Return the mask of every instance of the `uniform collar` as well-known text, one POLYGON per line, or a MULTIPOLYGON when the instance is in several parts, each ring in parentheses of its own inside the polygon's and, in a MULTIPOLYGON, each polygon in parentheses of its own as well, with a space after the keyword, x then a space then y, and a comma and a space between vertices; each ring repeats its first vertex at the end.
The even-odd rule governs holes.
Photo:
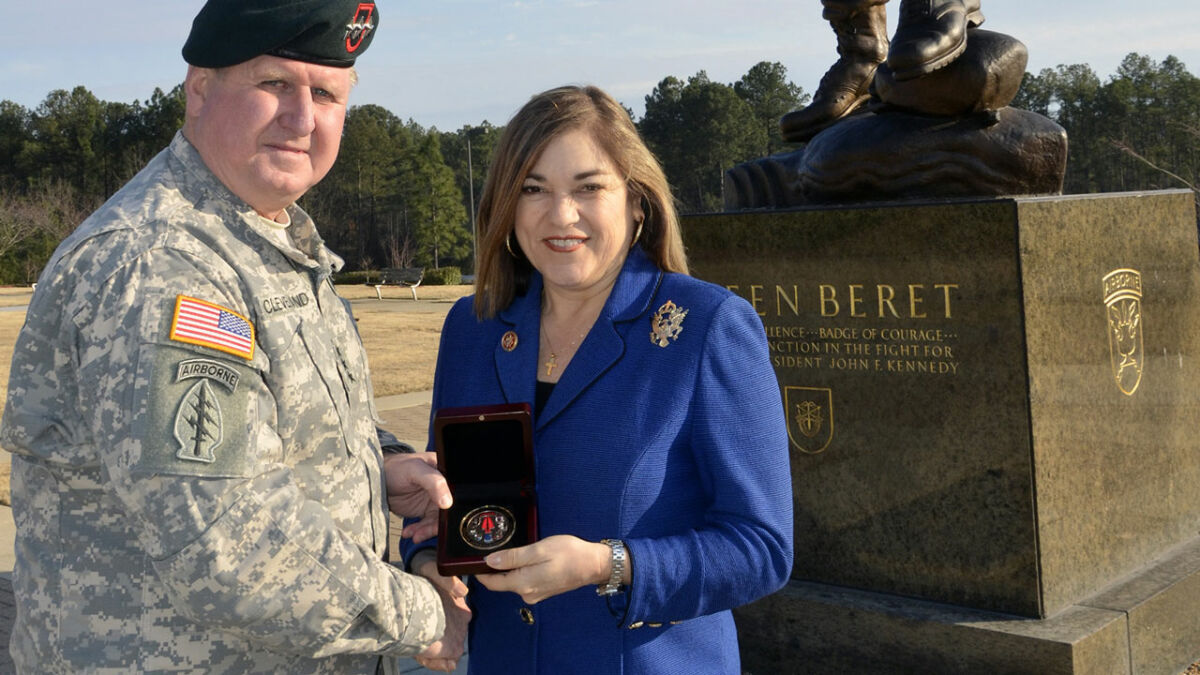
POLYGON ((285 208, 292 222, 289 229, 292 246, 279 241, 269 233, 269 227, 252 207, 235 194, 212 173, 193 144, 179 130, 168 148, 171 155, 184 169, 188 178, 180 181, 179 190, 194 204, 199 205, 207 200, 226 205, 238 215, 237 224, 229 218, 223 218, 227 227, 236 228, 238 223, 251 233, 248 238, 258 238, 301 266, 329 273, 339 271, 345 262, 325 247, 312 219, 304 210, 294 203, 285 208))

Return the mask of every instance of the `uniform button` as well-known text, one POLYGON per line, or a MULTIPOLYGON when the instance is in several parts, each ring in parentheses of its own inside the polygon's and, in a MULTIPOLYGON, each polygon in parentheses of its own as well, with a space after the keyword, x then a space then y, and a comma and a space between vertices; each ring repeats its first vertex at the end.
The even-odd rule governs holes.
POLYGON ((523 622, 528 625, 533 625, 535 620, 533 613, 530 609, 526 607, 522 607, 519 611, 520 617, 523 622))

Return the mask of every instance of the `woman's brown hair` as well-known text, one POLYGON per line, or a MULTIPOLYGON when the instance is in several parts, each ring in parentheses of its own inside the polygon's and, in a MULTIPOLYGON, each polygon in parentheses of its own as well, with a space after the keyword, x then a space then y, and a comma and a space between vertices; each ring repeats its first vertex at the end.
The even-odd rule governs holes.
POLYGON ((645 216, 637 242, 662 271, 689 273, 674 201, 661 166, 643 142, 626 109, 605 92, 593 86, 563 86, 535 95, 511 119, 498 142, 482 193, 477 222, 478 251, 475 308, 479 318, 489 318, 508 306, 516 295, 524 293, 533 270, 512 232, 523 182, 545 147, 561 133, 581 129, 588 131, 624 177, 630 197, 639 201, 645 216))

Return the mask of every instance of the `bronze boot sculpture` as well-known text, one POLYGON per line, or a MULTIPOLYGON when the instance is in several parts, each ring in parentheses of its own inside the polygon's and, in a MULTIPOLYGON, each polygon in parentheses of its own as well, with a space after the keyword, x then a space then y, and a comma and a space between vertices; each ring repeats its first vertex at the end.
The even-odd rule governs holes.
POLYGON ((809 106, 786 114, 780 121, 782 136, 788 142, 804 142, 867 102, 871 83, 878 65, 884 61, 888 54, 885 0, 821 0, 824 6, 823 17, 830 22, 837 36, 839 58, 823 76, 809 106))
POLYGON ((968 27, 977 27, 985 20, 980 10, 980 0, 901 0, 897 29, 887 56, 887 63, 897 80, 909 80, 925 75, 953 62, 965 50, 968 27))
POLYGON ((778 153, 734 166, 725 172, 725 205, 728 210, 806 206, 823 204, 1014 195, 1061 194, 1066 165, 1067 139, 1065 130, 1044 116, 1011 107, 1025 72, 1029 54, 1022 43, 1010 35, 982 29, 981 0, 901 0, 898 27, 889 45, 884 28, 885 8, 882 0, 823 0, 825 15, 837 32, 839 59, 823 78, 810 106, 787 114, 779 121, 785 140, 805 143, 793 152, 778 153))

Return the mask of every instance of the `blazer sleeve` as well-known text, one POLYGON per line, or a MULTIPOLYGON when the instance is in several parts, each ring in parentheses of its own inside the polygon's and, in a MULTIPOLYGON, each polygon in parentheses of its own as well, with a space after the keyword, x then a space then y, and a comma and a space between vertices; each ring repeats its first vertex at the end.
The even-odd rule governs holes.
POLYGON ((632 560, 633 577, 624 623, 681 621, 739 606, 779 589, 789 578, 793 560, 792 498, 787 433, 778 383, 770 363, 765 331, 753 309, 742 299, 731 295, 720 304, 705 339, 690 402, 690 449, 699 468, 704 490, 711 496, 701 527, 667 537, 635 538, 625 541, 632 560))

